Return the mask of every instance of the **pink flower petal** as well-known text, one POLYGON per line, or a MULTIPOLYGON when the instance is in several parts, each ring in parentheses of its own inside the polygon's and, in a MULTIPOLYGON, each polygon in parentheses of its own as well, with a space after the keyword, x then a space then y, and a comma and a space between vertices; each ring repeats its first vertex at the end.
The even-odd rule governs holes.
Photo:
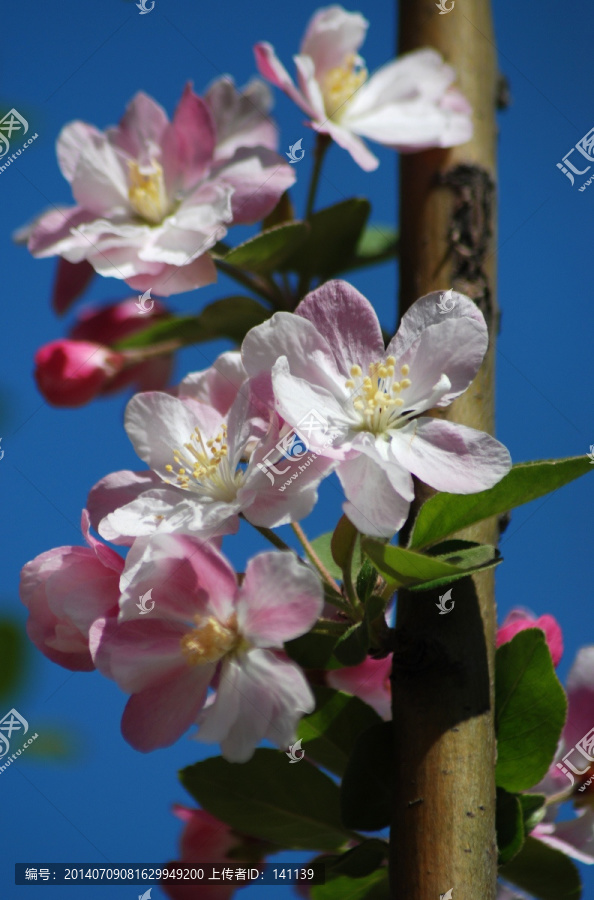
POLYGON ((195 721, 205 701, 209 682, 214 667, 206 665, 201 667, 185 667, 172 674, 168 679, 161 681, 137 694, 133 694, 128 701, 122 719, 122 733, 127 742, 138 751, 147 752, 171 745, 182 736, 195 721))
POLYGON ((369 364, 383 359, 385 352, 381 330, 377 316, 368 300, 358 291, 345 281, 333 280, 326 283, 306 296, 297 307, 296 314, 310 321, 332 349, 338 370, 345 378, 349 378, 351 366, 358 363, 365 372, 369 364))
POLYGON ((509 471, 511 464, 509 453, 503 445, 488 434, 457 424, 433 418, 422 417, 393 432, 392 449, 395 459, 403 466, 423 481, 438 490, 455 493, 468 494, 488 489, 498 482, 509 471))
POLYGON ((282 647, 283 643, 309 631, 321 613, 323 605, 323 591, 319 576, 291 552, 270 552, 260 554, 249 561, 237 604, 238 625, 243 635, 250 641, 260 647, 282 647))

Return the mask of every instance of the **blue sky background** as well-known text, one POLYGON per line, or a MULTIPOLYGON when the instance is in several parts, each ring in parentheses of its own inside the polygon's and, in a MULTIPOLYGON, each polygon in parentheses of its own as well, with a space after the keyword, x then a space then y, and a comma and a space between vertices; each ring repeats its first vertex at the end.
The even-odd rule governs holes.
MULTIPOLYGON (((140 88, 151 94, 171 113, 188 78, 200 92, 216 77, 227 72, 242 86, 255 72, 251 46, 258 40, 270 40, 288 66, 315 2, 204 5, 186 0, 157 0, 152 14, 141 16, 131 0, 10 4, 3 11, 0 106, 17 108, 40 136, 0 177, 3 323, 0 332, 2 426, 0 550, 4 558, 1 611, 25 623, 17 592, 20 566, 53 546, 80 543, 79 516, 90 486, 109 471, 138 466, 122 426, 124 394, 77 410, 55 410, 43 403, 32 380, 32 358, 38 346, 64 334, 68 320, 59 322, 48 305, 55 260, 35 261, 24 249, 11 247, 11 232, 51 203, 71 203, 70 192, 57 167, 53 145, 62 125, 76 118, 104 127, 117 122, 131 96, 140 88)), ((582 454, 593 444, 592 397, 594 187, 579 194, 555 165, 594 123, 594 104, 586 91, 591 84, 591 7, 583 0, 562 9, 550 0, 495 0, 495 15, 501 70, 511 82, 512 106, 500 116, 499 296, 503 314, 498 350, 497 428, 515 461, 582 454)), ((15 706, 40 735, 58 727, 70 733, 74 754, 66 762, 40 763, 24 755, 0 776, 3 842, 0 882, 1 898, 44 895, 41 886, 14 887, 14 861, 161 862, 176 857, 180 824, 170 813, 170 804, 188 800, 177 780, 176 770, 214 751, 185 738, 167 750, 142 756, 122 740, 118 724, 126 697, 99 674, 67 673, 31 649, 26 679, 0 714, 15 706)), ((563 627, 566 651, 558 673, 564 680, 578 648, 591 640, 593 479, 586 478, 515 513, 500 545, 506 561, 497 571, 499 619, 517 604, 555 615, 563 627)), ((374 147, 382 163, 376 173, 364 174, 343 150, 331 148, 321 183, 318 203, 326 205, 357 194, 371 197, 374 222, 394 222, 396 181, 394 153, 374 147)), ((302 212, 310 169, 313 138, 296 106, 278 93, 274 113, 279 123, 281 152, 302 136, 306 155, 297 168, 296 205, 302 212)), ((395 14, 388 0, 374 0, 359 7, 372 23, 363 52, 371 71, 393 56, 395 14)), ((373 301, 387 330, 394 330, 397 274, 391 265, 351 277, 354 284, 373 301)), ((338 519, 340 494, 332 479, 323 485, 320 504, 304 526, 311 537, 327 531, 338 519)), ((223 279, 217 285, 171 299, 172 309, 187 314, 230 292, 223 279)), ((264 543, 246 524, 237 537, 226 540, 225 550, 238 568, 264 543)), ((206 367, 225 344, 188 348, 179 358, 177 375, 206 367)), ((121 282, 96 278, 85 300, 99 302, 132 295, 121 282)), ((586 896, 594 896, 594 870, 581 866, 586 896)), ((281 888, 252 888, 246 896, 272 898, 281 888)), ((114 897, 114 887, 92 887, 93 900, 114 897)), ((121 887, 116 896, 136 898, 141 889, 121 887)), ((88 889, 69 887, 66 896, 73 900, 88 889)), ((464 15, 464 0, 458 0, 453 16, 464 15)))

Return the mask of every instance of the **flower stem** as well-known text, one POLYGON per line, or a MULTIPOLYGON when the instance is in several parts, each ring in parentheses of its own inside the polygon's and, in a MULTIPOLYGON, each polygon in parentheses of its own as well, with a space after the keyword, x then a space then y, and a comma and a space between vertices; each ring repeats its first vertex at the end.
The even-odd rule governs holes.
POLYGON ((316 553, 301 527, 298 523, 291 523, 292 528, 303 548, 306 554, 318 571, 322 577, 339 596, 341 592, 340 588, 320 559, 316 553))
POLYGON ((309 219, 312 214, 323 161, 327 150, 331 142, 329 135, 318 133, 314 150, 314 164, 306 205, 305 218, 309 219))
POLYGON ((256 275, 252 276, 219 258, 214 259, 216 266, 220 271, 250 290, 271 304, 274 308, 286 309, 286 305, 282 293, 274 281, 256 275))
POLYGON ((293 552, 289 546, 269 528, 262 526, 255 525, 254 523, 249 523, 272 544, 278 549, 283 550, 288 550, 293 552))

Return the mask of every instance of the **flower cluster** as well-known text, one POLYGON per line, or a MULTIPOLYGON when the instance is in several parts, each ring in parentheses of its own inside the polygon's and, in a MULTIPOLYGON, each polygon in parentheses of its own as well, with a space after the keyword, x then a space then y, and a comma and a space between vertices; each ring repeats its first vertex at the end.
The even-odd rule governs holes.
MULTIPOLYGON (((99 671, 129 695, 120 726, 127 742, 143 753, 170 746, 189 731, 200 741, 219 745, 225 761, 256 771, 271 750, 255 750, 264 739, 283 749, 297 739, 301 720, 329 695, 366 722, 360 733, 391 718, 390 677, 395 638, 387 610, 398 587, 427 590, 500 562, 495 548, 457 539, 467 520, 454 517, 452 528, 413 543, 422 508, 406 547, 389 545, 411 516, 415 478, 446 496, 488 493, 511 471, 510 453, 494 436, 454 422, 443 412, 472 385, 489 347, 488 325, 474 300, 453 289, 420 297, 405 313, 395 336, 386 340, 372 304, 340 275, 393 255, 395 243, 382 235, 379 250, 370 249, 366 204, 355 198, 314 213, 315 194, 324 152, 333 140, 366 172, 379 165, 365 139, 407 153, 462 144, 472 136, 471 111, 440 54, 426 47, 387 64, 370 76, 359 53, 368 24, 363 16, 332 5, 312 17, 295 60, 297 85, 267 42, 254 47, 259 74, 294 99, 317 134, 314 166, 304 219, 297 220, 288 193, 297 171, 279 156, 269 88, 257 78, 239 91, 228 75, 214 82, 201 98, 188 83, 171 119, 157 102, 140 91, 132 100, 119 124, 104 131, 79 121, 65 125, 57 141, 58 162, 77 204, 47 211, 18 234, 35 257, 59 257, 53 305, 59 315, 67 311, 96 274, 120 279, 141 295, 80 312, 64 338, 45 344, 35 355, 35 377, 42 395, 55 406, 76 406, 128 386, 136 391, 126 406, 124 426, 142 467, 108 473, 90 489, 80 528, 87 546, 50 549, 24 565, 20 586, 31 639, 48 658, 72 671, 99 671), (219 270, 255 295, 220 298, 193 316, 176 317, 155 295, 169 297, 213 283, 219 270), (230 337, 238 348, 221 354, 210 367, 171 385, 175 351, 191 343, 230 337), (310 543, 299 523, 314 510, 327 478, 340 498, 343 513, 333 533, 310 543), (222 544, 249 525, 272 544, 237 572, 223 552, 222 544), (261 222, 261 232, 232 248, 224 241, 231 226, 261 222), (289 524, 304 551, 301 557, 274 530, 289 524)), ((569 715, 552 769, 535 789, 547 797, 539 820, 530 822, 531 836, 583 861, 594 862, 593 775, 567 761, 577 743, 592 764, 594 647, 582 649, 569 677, 569 715), (578 817, 557 822, 559 802, 571 799, 578 817)), ((180 855, 184 862, 244 860, 257 864, 270 852, 270 831, 244 833, 210 813, 178 806, 175 811, 185 824, 180 855)), ((540 635, 516 635, 527 629, 542 629, 556 667, 564 649, 556 620, 517 608, 500 627, 496 644, 538 640, 552 679, 554 674, 540 635)), ((232 889, 167 884, 169 897, 230 897, 232 889)), ((312 761, 341 776, 345 758, 332 768, 330 740, 312 761)), ((498 488, 482 500, 485 519, 493 515, 492 496, 511 496, 498 488)), ((348 826, 341 850, 355 849, 360 837, 348 826)), ((338 706, 315 727, 332 728, 338 706)), ((340 849, 325 832, 320 849, 340 849)))
POLYGON ((222 538, 237 531, 241 518, 264 530, 300 520, 315 507, 319 482, 336 470, 346 493, 345 512, 361 533, 391 537, 405 519, 412 496, 412 473, 439 488, 464 493, 490 488, 510 466, 507 450, 489 435, 424 416, 429 407, 446 404, 465 390, 475 374, 488 343, 483 316, 469 299, 456 294, 457 315, 444 322, 433 294, 418 301, 404 318, 398 334, 385 349, 372 305, 346 282, 330 282, 308 295, 294 313, 279 313, 247 334, 241 352, 224 353, 210 369, 186 377, 174 392, 147 391, 135 395, 127 406, 125 426, 134 448, 149 469, 108 474, 90 492, 83 525, 91 549, 60 548, 39 557, 24 568, 21 596, 31 612, 30 631, 40 649, 70 668, 97 668, 131 695, 122 720, 123 735, 143 752, 173 743, 196 722, 200 740, 219 742, 227 759, 246 760, 264 736, 283 747, 292 741, 299 716, 314 709, 313 696, 301 669, 284 654, 284 643, 312 629, 322 612, 323 593, 319 575, 290 551, 264 553, 252 559, 240 581, 219 549, 222 538), (316 456, 298 479, 279 492, 277 481, 311 448, 316 456), (125 560, 88 534, 89 521, 104 540, 129 548, 125 560), (137 599, 150 594, 153 606, 150 618, 139 615, 137 599), (90 583, 96 584, 92 602, 87 601, 90 583))

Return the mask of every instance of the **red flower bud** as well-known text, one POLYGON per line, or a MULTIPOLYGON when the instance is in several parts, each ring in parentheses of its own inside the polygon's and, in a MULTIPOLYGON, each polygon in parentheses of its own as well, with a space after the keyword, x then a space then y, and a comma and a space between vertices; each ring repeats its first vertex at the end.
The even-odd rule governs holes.
POLYGON ((35 355, 35 378, 39 389, 48 402, 58 407, 74 407, 83 405, 97 396, 121 370, 124 364, 124 356, 99 344, 64 339, 51 342, 41 347, 35 355))

